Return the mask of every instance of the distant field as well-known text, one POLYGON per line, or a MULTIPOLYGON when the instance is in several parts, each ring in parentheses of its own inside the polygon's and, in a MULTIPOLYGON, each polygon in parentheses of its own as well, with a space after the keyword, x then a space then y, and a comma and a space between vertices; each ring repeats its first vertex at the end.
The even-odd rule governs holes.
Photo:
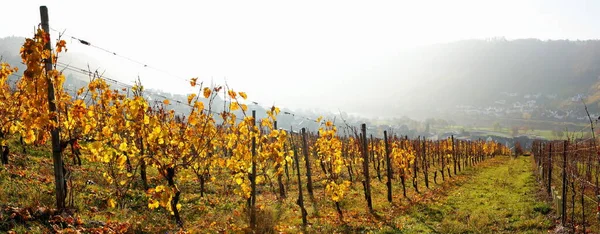
MULTIPOLYGON (((454 126, 448 126, 450 127, 438 128, 432 128, 432 131, 439 133, 443 133, 447 132, 464 130, 468 132, 475 131, 485 131, 486 134, 509 138, 512 137, 512 130, 508 128, 501 128, 500 130, 496 130, 491 127, 476 127, 454 126)), ((564 135, 561 137, 554 135, 552 130, 543 130, 536 129, 532 130, 524 131, 519 131, 518 135, 524 135, 541 137, 548 140, 563 140, 567 138, 567 132, 564 132, 564 135)), ((585 135, 590 133, 589 127, 588 129, 586 125, 574 131, 569 129, 568 135, 575 135, 576 138, 580 138, 585 135)))

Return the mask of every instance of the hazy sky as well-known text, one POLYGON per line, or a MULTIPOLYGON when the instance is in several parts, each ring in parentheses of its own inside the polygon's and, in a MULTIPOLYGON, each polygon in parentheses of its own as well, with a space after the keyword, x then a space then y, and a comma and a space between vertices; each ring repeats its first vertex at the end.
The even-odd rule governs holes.
MULTIPOLYGON (((371 96, 377 96, 377 84, 364 84, 372 78, 372 71, 404 48, 468 39, 503 36, 509 39, 526 38, 555 39, 600 39, 600 1, 528 1, 520 0, 480 1, 294 1, 87 1, 30 1, 8 0, 2 3, 3 12, 0 16, 0 36, 31 36, 34 28, 39 22, 39 5, 46 5, 49 9, 51 27, 58 30, 66 30, 66 34, 85 39, 93 44, 170 72, 164 74, 80 44, 67 38, 69 53, 87 54, 96 61, 77 61, 105 69, 114 77, 129 82, 139 75, 146 86, 171 91, 188 91, 188 85, 169 74, 185 78, 196 77, 203 81, 222 84, 226 80, 233 89, 246 91, 251 99, 265 105, 275 104, 292 108, 318 108, 335 111, 339 108, 352 112, 360 112, 360 108, 351 106, 354 101, 365 97, 358 92, 365 91, 371 96)), ((407 87, 416 82, 408 77, 397 77, 406 80, 407 87)))

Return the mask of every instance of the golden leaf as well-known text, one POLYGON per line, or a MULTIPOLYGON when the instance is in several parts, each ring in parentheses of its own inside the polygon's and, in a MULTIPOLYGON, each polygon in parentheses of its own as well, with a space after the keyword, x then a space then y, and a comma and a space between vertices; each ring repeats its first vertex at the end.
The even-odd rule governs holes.
POLYGON ((159 202, 156 200, 150 199, 148 205, 148 206, 150 209, 154 209, 159 207, 159 202))
POLYGON ((190 94, 190 96, 189 94, 187 98, 188 100, 188 104, 191 104, 192 100, 196 97, 196 94, 190 94))
POLYGON ((26 144, 30 144, 34 142, 36 139, 35 132, 31 129, 29 129, 26 134, 24 140, 26 144))
POLYGON ((203 91, 203 94, 205 98, 209 98, 211 94, 211 90, 207 87, 205 87, 203 91))
POLYGON ((124 142, 120 144, 119 149, 119 150, 123 151, 127 151, 128 147, 127 143, 125 142, 124 142))
POLYGON ((247 98, 247 94, 244 92, 238 92, 238 93, 245 101, 247 98))
POLYGON ((190 80, 190 84, 193 88, 194 86, 195 88, 196 84, 198 78, 191 78, 190 80))
POLYGON ((112 208, 116 207, 116 201, 114 199, 110 198, 108 201, 108 206, 112 208))
POLYGON ((239 109, 239 107, 238 103, 233 103, 233 101, 230 105, 230 109, 231 111, 235 111, 239 109))

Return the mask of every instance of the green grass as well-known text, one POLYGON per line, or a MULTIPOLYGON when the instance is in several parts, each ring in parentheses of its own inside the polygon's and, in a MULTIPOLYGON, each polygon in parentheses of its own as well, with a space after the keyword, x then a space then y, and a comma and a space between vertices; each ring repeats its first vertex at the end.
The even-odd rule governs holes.
POLYGON ((402 233, 543 233, 553 226, 551 220, 544 215, 549 213, 551 208, 546 204, 536 201, 537 184, 530 168, 532 157, 520 157, 516 159, 505 157, 498 157, 489 161, 483 170, 477 172, 471 171, 472 177, 457 188, 449 192, 446 196, 436 201, 416 205, 407 213, 397 218, 405 223, 402 233))

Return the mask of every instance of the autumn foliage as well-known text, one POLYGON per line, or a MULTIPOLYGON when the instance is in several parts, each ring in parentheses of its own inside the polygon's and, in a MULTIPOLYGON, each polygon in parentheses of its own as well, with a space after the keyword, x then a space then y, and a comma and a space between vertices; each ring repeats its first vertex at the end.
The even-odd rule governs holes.
MULTIPOLYGON (((66 41, 57 41, 55 52, 44 50, 43 45, 50 40, 45 32, 38 30, 34 38, 26 40, 21 50, 21 57, 27 68, 16 84, 11 86, 7 78, 17 70, 6 64, 0 66, 0 141, 3 148, 8 148, 7 140, 21 135, 26 145, 45 146, 50 138, 50 129, 58 127, 62 143, 62 151, 66 153, 70 144, 70 156, 83 158, 84 163, 93 163, 103 178, 109 193, 94 195, 106 202, 107 209, 123 209, 127 207, 127 199, 142 191, 146 204, 144 209, 167 211, 181 229, 186 226, 182 214, 182 199, 186 193, 205 193, 205 186, 217 180, 241 199, 248 199, 257 193, 268 194, 267 188, 273 188, 273 181, 281 181, 291 173, 305 173, 294 169, 293 150, 302 141, 299 135, 275 127, 280 110, 276 107, 269 108, 264 119, 255 119, 248 113, 247 94, 224 86, 208 87, 194 78, 189 83, 198 92, 188 95, 189 112, 177 113, 170 107, 171 103, 168 99, 153 103, 145 97, 143 85, 138 82, 130 89, 114 89, 101 77, 92 76, 87 86, 78 88, 76 97, 70 95, 62 88, 66 77, 56 68, 46 72, 43 63, 47 58, 56 62, 60 53, 66 52, 66 41), (47 88, 49 84, 54 87, 57 111, 50 113, 48 109, 47 88), (213 112, 213 100, 220 95, 229 104, 223 112, 213 112), (181 186, 190 182, 198 182, 199 190, 181 186), (261 189, 253 190, 253 182, 261 189)), ((340 134, 338 127, 331 121, 319 121, 320 127, 317 135, 311 135, 309 152, 314 152, 309 162, 324 171, 318 178, 323 188, 327 201, 334 205, 341 221, 343 221, 343 203, 362 171, 361 140, 358 136, 340 134)), ((427 149, 438 154, 419 159, 420 146, 413 140, 394 137, 389 140, 389 154, 393 175, 403 180, 413 176, 415 161, 429 162, 442 170, 449 169, 453 160, 453 142, 449 140, 431 141, 426 144, 427 149)), ((479 141, 469 144, 457 141, 460 148, 473 152, 472 158, 508 153, 506 147, 496 143, 479 141)), ((370 160, 378 177, 391 176, 378 172, 386 163, 385 141, 375 138, 367 150, 373 154, 370 160)), ((262 209, 261 204, 247 209, 262 209)), ((285 188, 294 186, 287 182, 285 188)))

